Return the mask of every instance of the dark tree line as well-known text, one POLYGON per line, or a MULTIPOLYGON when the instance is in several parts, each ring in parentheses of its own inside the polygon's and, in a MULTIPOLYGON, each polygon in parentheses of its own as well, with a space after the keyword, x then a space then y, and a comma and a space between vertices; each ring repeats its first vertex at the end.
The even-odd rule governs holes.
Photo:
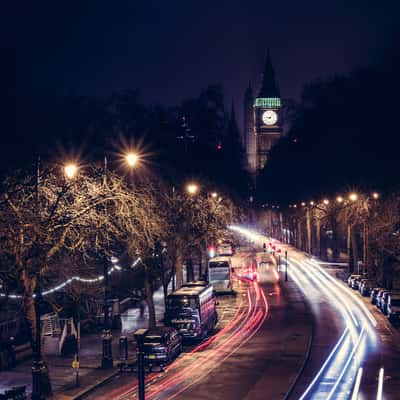
POLYGON ((237 193, 246 192, 248 185, 248 178, 244 170, 244 155, 239 140, 239 135, 234 114, 227 111, 224 104, 224 94, 221 85, 211 85, 196 98, 185 100, 177 107, 166 107, 159 105, 143 105, 138 90, 129 90, 102 97, 80 97, 74 96, 59 98, 49 97, 17 99, 17 129, 15 134, 9 134, 7 145, 2 148, 1 170, 8 170, 33 164, 38 154, 43 158, 57 158, 61 160, 67 157, 76 156, 89 162, 98 159, 105 154, 118 153, 125 147, 135 146, 144 154, 153 172, 171 180, 190 176, 202 178, 214 182, 217 187, 237 193))

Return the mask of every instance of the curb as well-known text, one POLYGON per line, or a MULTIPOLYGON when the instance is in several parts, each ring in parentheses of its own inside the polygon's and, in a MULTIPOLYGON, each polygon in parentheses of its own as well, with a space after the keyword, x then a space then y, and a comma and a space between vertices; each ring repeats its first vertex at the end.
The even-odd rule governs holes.
POLYGON ((49 399, 54 400, 78 400, 82 399, 87 395, 93 391, 109 381, 113 378, 120 372, 119 369, 114 369, 111 373, 107 375, 102 378, 97 379, 95 383, 91 385, 84 386, 81 390, 74 394, 70 395, 66 394, 67 391, 56 394, 49 399))

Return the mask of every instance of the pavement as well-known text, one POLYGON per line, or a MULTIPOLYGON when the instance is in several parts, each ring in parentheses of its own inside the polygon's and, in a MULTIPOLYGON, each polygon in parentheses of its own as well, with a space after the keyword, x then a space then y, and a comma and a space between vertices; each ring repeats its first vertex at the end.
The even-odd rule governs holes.
MULTIPOLYGON (((82 335, 81 340, 79 377, 79 386, 76 385, 76 378, 75 371, 72 367, 73 355, 67 356, 45 356, 45 360, 49 368, 53 394, 51 399, 58 400, 67 400, 79 399, 100 385, 105 383, 119 372, 117 365, 119 361, 119 336, 128 336, 128 347, 129 361, 136 360, 133 333, 139 328, 147 327, 148 321, 147 308, 142 318, 138 308, 131 308, 121 315, 122 327, 121 331, 113 331, 113 343, 112 347, 114 360, 114 368, 105 370, 100 368, 102 349, 101 331, 99 333, 82 335)), ((0 394, 16 386, 26 385, 28 394, 31 392, 31 383, 32 379, 31 375, 32 359, 29 359, 20 363, 12 370, 0 372, 0 394)), ((164 311, 163 292, 161 288, 154 293, 154 299, 156 310, 156 314, 159 319, 163 318, 164 311)))

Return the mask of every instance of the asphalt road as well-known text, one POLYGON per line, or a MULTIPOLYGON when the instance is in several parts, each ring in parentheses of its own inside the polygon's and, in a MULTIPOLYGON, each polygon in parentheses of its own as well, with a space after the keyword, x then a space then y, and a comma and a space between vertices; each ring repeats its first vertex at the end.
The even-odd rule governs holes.
MULTIPOLYGON (((306 254, 295 249, 275 243, 283 251, 288 250, 289 278, 295 281, 310 305, 314 319, 314 332, 310 355, 304 369, 291 394, 288 399, 319 399, 323 400, 338 399, 367 400, 377 399, 394 400, 400 398, 400 346, 399 329, 392 326, 381 313, 356 291, 348 288, 346 284, 336 278, 335 269, 306 254)), ((248 237, 260 246, 271 241, 256 232, 238 227, 236 230, 248 237)))
MULTIPOLYGON (((164 372, 151 373, 147 375, 146 399, 272 399, 276 400, 283 399, 294 381, 302 365, 309 346, 311 333, 311 314, 304 301, 304 297, 293 282, 278 283, 277 274, 272 267, 260 267, 258 281, 237 280, 235 284, 236 296, 220 296, 219 301, 220 324, 214 336, 206 343, 184 347, 185 352, 164 372)), ((93 399, 134 399, 137 395, 136 379, 132 373, 118 376, 86 398, 93 399)), ((254 258, 254 254, 246 253, 232 260, 236 266, 248 259, 254 258)))

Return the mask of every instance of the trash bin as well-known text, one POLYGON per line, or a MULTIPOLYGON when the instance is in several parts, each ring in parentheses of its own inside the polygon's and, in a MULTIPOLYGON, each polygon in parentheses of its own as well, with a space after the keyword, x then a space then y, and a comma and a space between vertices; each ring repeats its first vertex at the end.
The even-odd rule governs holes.
POLYGON ((119 339, 119 353, 120 361, 126 361, 128 358, 128 340, 126 336, 121 336, 119 339))

